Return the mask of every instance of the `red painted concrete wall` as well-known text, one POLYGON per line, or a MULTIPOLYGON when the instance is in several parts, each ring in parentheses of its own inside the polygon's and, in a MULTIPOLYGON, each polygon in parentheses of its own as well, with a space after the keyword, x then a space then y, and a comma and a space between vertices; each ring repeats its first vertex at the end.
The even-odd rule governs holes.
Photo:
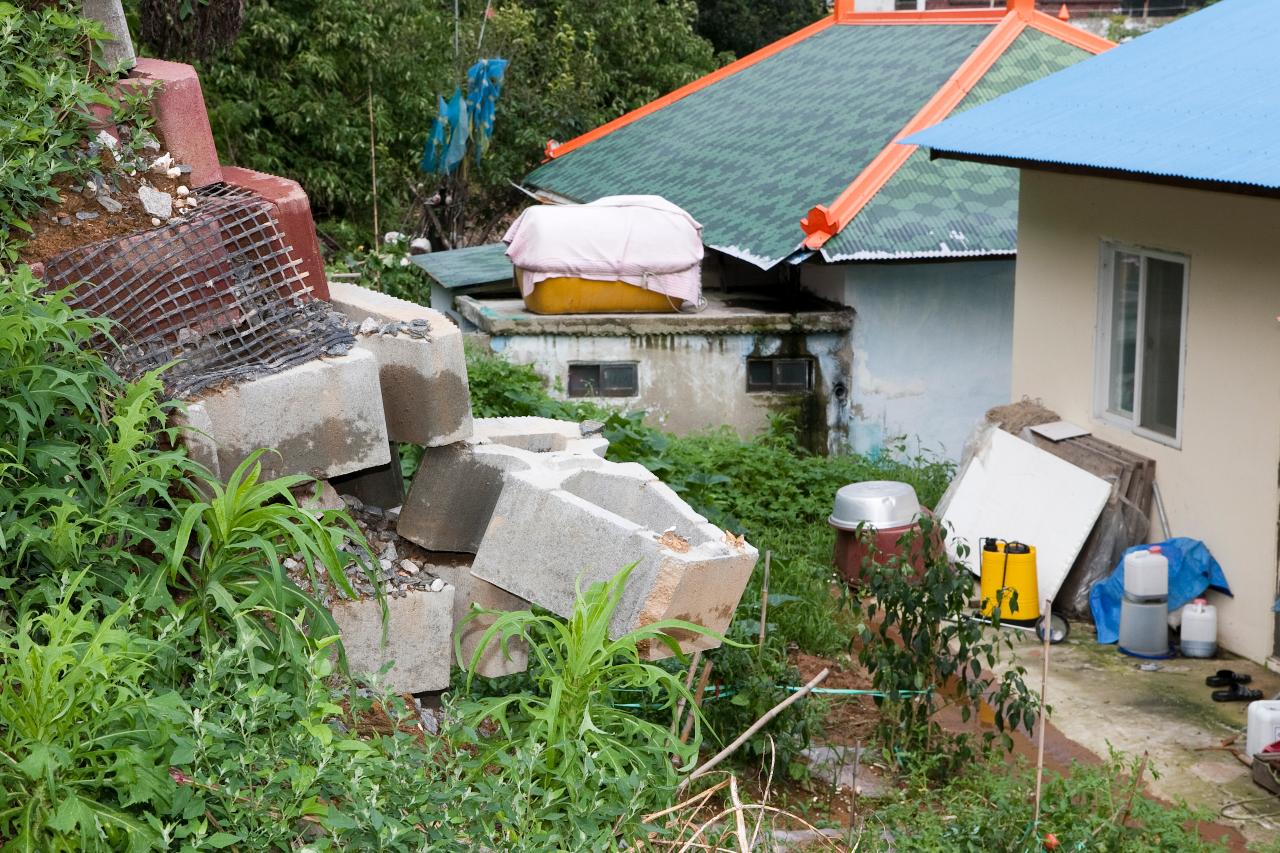
POLYGON ((323 259, 317 237, 307 195, 296 181, 235 166, 222 167, 222 177, 227 183, 250 190, 275 205, 277 222, 281 232, 291 249, 291 254, 299 263, 299 270, 307 274, 305 284, 311 288, 314 296, 328 301, 329 297, 323 259))

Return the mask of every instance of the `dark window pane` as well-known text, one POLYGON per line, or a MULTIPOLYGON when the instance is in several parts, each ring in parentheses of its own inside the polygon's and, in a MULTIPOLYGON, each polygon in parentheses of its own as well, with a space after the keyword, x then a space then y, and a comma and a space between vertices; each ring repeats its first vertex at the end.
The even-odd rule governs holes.
POLYGON ((600 364, 582 364, 580 365, 570 365, 569 372, 568 393, 570 397, 582 397, 599 396, 600 390, 600 364))
POLYGON ((1109 411, 1127 417, 1133 417, 1134 400, 1137 324, 1142 258, 1131 253, 1115 252, 1114 257, 1114 274, 1112 288, 1108 406, 1109 411))
POLYGON ((1179 374, 1181 365, 1184 267, 1178 262, 1148 257, 1143 317, 1142 363, 1140 384, 1141 402, 1139 426, 1172 438, 1177 436, 1179 374))
POLYGON ((747 385, 748 391, 764 391, 771 390, 773 386, 773 366, 771 361, 766 359, 749 359, 747 363, 747 385))
POLYGON ((779 360, 774 362, 774 386, 777 391, 805 391, 809 389, 809 372, 810 366, 808 360, 794 359, 792 360, 779 360))
POLYGON ((637 365, 630 363, 604 364, 600 366, 601 376, 601 391, 603 396, 635 396, 638 392, 638 382, 637 365))

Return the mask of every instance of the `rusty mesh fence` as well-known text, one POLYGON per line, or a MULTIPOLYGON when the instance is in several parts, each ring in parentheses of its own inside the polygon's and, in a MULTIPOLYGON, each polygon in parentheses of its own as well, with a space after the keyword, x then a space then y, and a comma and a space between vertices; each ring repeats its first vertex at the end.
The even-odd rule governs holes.
POLYGON ((193 192, 198 204, 183 218, 154 229, 69 250, 46 262, 44 280, 49 288, 73 287, 70 304, 115 321, 112 339, 99 342, 118 372, 129 379, 168 364, 163 376, 167 393, 185 397, 224 382, 279 372, 323 354, 343 353, 355 342, 346 322, 322 300, 314 299, 276 223, 273 205, 248 190, 216 183, 193 192))

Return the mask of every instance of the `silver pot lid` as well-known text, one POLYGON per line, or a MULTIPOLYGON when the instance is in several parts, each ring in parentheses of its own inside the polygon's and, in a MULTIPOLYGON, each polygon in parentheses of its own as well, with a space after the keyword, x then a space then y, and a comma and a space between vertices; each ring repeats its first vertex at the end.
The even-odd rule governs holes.
POLYGON ((828 523, 839 529, 852 530, 863 524, 878 528, 889 528, 909 525, 915 521, 920 512, 920 505, 915 491, 909 484, 892 481, 869 481, 846 485, 838 490, 835 497, 833 511, 828 523))

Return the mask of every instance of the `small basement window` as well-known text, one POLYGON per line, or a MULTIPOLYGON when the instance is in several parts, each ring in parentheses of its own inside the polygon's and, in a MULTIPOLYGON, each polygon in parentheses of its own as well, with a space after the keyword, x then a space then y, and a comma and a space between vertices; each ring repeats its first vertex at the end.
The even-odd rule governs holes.
POLYGON ((593 363, 571 364, 569 368, 568 393, 569 397, 631 397, 638 396, 638 365, 634 362, 607 362, 603 363, 593 363))
POLYGON ((1101 417, 1145 437, 1178 447, 1180 440, 1180 421, 1186 341, 1188 266, 1187 257, 1104 243, 1101 268, 1099 302, 1099 331, 1097 353, 1097 411, 1101 417))
POLYGON ((747 391, 751 393, 763 392, 786 393, 805 393, 812 390, 815 370, 813 360, 805 358, 748 358, 747 363, 747 391))

